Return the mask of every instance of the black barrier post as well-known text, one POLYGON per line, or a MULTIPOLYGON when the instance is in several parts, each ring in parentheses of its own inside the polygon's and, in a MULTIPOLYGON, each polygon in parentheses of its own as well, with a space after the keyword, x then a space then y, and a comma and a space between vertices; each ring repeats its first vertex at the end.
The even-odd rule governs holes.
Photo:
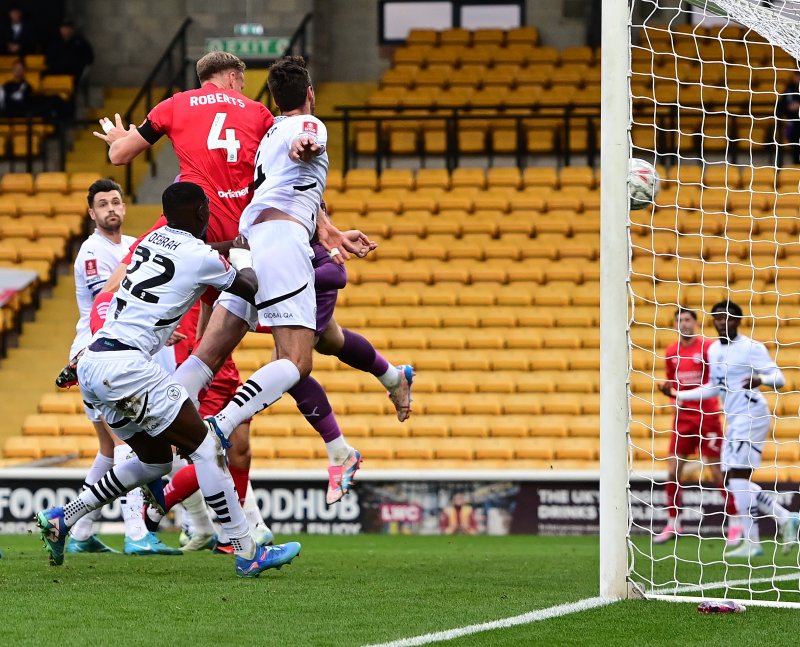
POLYGON ((350 159, 349 127, 350 125, 349 110, 345 109, 343 116, 342 139, 343 163, 343 174, 346 174, 349 169, 350 163, 350 159))

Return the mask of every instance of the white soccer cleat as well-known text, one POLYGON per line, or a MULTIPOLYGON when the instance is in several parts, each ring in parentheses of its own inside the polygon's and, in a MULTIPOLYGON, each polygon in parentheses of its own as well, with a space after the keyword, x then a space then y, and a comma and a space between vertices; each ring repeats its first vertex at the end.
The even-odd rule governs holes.
POLYGON ((781 536, 782 550, 784 554, 788 554, 794 545, 800 541, 800 515, 796 514, 792 514, 786 522, 780 526, 781 536))
POLYGON ((678 535, 682 533, 682 528, 674 526, 670 521, 664 529, 653 538, 653 544, 662 544, 674 539, 677 539, 678 535))
POLYGON ((216 535, 212 534, 208 534, 194 533, 185 544, 181 545, 184 551, 192 551, 211 550, 214 548, 216 541, 216 535))
POLYGON ((740 526, 735 526, 733 525, 728 528, 726 536, 726 547, 730 548, 738 546, 743 540, 743 528, 740 526))
POLYGON ((753 558, 762 556, 764 551, 760 544, 748 541, 744 541, 740 546, 732 550, 726 551, 724 555, 725 559, 738 559, 749 560, 753 558))

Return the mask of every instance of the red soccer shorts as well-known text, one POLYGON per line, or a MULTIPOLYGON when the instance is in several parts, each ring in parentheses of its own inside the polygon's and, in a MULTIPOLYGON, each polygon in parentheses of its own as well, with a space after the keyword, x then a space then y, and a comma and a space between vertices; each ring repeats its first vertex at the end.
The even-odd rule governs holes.
POLYGON ((680 411, 675 417, 673 427, 674 431, 670 443, 670 454, 683 456, 700 455, 704 460, 719 461, 721 454, 724 434, 719 413, 705 413, 680 411))

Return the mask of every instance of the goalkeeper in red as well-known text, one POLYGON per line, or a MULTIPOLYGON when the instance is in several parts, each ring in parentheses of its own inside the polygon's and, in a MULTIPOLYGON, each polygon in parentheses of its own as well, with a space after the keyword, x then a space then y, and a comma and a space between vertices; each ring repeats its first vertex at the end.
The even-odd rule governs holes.
MULTIPOLYGON (((711 473, 714 482, 723 490, 727 516, 731 520, 726 537, 730 546, 741 541, 741 526, 735 521, 736 510, 734 500, 724 489, 720 463, 723 435, 719 401, 717 397, 704 400, 700 403, 690 402, 675 408, 669 451, 668 476, 665 488, 669 521, 663 530, 653 538, 653 543, 660 544, 678 537, 682 532, 679 521, 681 498, 682 473, 691 456, 697 455, 711 473)), ((675 322, 680 338, 666 349, 666 382, 661 385, 661 391, 670 396, 673 388, 679 391, 698 387, 708 383, 710 375, 708 360, 708 349, 714 341, 697 334, 697 314, 692 310, 680 306, 675 313, 675 322)))

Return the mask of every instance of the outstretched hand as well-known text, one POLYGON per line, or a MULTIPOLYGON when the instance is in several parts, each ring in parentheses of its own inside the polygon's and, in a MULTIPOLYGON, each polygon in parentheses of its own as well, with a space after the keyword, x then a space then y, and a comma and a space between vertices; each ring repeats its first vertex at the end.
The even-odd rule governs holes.
POLYGON ((126 130, 124 126, 120 115, 116 112, 115 117, 115 123, 112 123, 110 119, 104 117, 99 120, 103 133, 95 131, 92 134, 110 145, 115 141, 126 136, 137 128, 133 124, 126 130))
POLYGON ((308 162, 324 152, 324 146, 320 144, 312 137, 308 135, 301 135, 292 141, 289 152, 289 158, 295 162, 308 162))

